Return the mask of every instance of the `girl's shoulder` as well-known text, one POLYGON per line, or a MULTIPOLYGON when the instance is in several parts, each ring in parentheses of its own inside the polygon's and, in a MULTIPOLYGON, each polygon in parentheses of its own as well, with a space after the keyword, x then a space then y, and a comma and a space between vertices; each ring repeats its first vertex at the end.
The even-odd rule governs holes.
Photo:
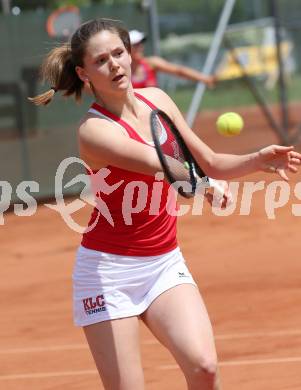
POLYGON ((171 99, 162 89, 155 87, 149 87, 145 88, 135 89, 135 93, 136 92, 141 95, 147 99, 152 103, 157 106, 161 108, 167 106, 169 106, 171 99))
POLYGON ((108 133, 116 131, 117 128, 120 132, 119 126, 117 126, 115 121, 111 121, 104 117, 101 117, 96 114, 87 112, 84 116, 79 123, 78 130, 78 135, 80 140, 88 137, 93 136, 98 138, 107 135, 108 133))

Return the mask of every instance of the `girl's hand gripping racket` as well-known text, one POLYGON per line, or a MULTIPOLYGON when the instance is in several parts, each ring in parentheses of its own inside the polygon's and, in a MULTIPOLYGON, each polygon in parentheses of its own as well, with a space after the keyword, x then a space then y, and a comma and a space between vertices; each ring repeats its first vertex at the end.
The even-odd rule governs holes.
POLYGON ((187 198, 193 197, 199 189, 212 189, 213 200, 213 204, 221 204, 226 200, 230 200, 229 194, 226 194, 226 187, 217 181, 208 177, 198 165, 187 146, 182 136, 174 123, 165 112, 158 109, 152 111, 150 119, 151 123, 151 130, 155 148, 157 152, 164 173, 167 179, 181 195, 187 198))

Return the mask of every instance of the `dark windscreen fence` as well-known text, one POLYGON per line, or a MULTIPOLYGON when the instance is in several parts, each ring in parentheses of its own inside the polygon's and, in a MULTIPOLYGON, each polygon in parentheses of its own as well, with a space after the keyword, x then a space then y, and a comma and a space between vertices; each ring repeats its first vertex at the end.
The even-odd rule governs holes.
MULTIPOLYGON (((55 179, 59 166, 64 159, 78 156, 76 133, 80 117, 85 113, 91 101, 91 97, 84 97, 81 105, 77 105, 72 98, 66 99, 57 94, 49 106, 36 107, 26 99, 48 89, 50 85, 42 85, 39 79, 39 68, 45 55, 50 49, 63 42, 66 38, 61 36, 56 38, 47 32, 47 21, 52 12, 39 9, 35 11, 21 11, 19 15, 0 15, 0 48, 1 54, 0 73, 0 182, 8 182, 12 189, 11 202, 18 202, 19 198, 17 189, 21 182, 37 182, 32 188, 39 189, 30 195, 37 199, 50 198, 55 195, 55 179)), ((134 27, 148 32, 147 15, 144 9, 133 4, 126 4, 115 7, 103 5, 83 8, 79 10, 80 18, 82 22, 98 17, 106 17, 124 21, 128 28, 134 27)), ((68 167, 63 180, 67 182, 84 170, 77 162, 68 167)), ((75 184, 62 189, 64 193, 70 194, 76 193, 82 188, 82 184, 75 184)))
MULTIPOLYGON (((0 48, 1 54, 0 71, 0 177, 2 182, 8 182, 12 189, 12 201, 19 200, 15 190, 22 181, 36 182, 39 190, 32 195, 40 199, 55 196, 55 179, 58 168, 63 160, 72 156, 78 157, 76 131, 80 117, 84 114, 91 101, 91 97, 85 97, 80 107, 71 99, 62 98, 59 93, 48 107, 36 107, 27 100, 27 96, 33 96, 51 87, 41 84, 38 78, 41 63, 47 51, 66 40, 64 36, 55 37, 47 32, 47 21, 52 11, 40 9, 32 11, 21 11, 19 15, 0 15, 0 48)), ((158 30, 160 37, 160 54, 168 60, 202 70, 222 8, 225 0, 203 1, 187 0, 183 2, 176 0, 157 1, 158 30)), ((227 35, 239 58, 269 104, 279 101, 277 64, 273 39, 273 22, 270 23, 271 13, 270 0, 240 0, 236 2, 230 21, 230 27, 227 35), (266 57, 265 66, 270 68, 264 73, 262 60, 266 57), (236 30, 231 26, 246 23, 236 30), (270 22, 259 26, 261 20, 270 22), (255 59, 253 63, 249 62, 251 58, 255 59)), ((282 55, 284 63, 284 78, 288 101, 300 99, 301 78, 300 74, 301 60, 301 12, 299 0, 278 0, 282 55)), ((137 29, 151 35, 149 12, 146 1, 134 1, 130 2, 112 1, 111 6, 103 2, 99 5, 79 8, 79 18, 83 22, 96 17, 105 17, 122 20, 129 29, 137 29)), ((226 46, 223 46, 218 54, 214 70, 220 70, 222 80, 213 91, 211 101, 205 98, 212 92, 205 92, 204 106, 216 105, 220 97, 221 104, 225 104, 225 95, 234 90, 238 88, 239 102, 243 102, 246 88, 241 86, 242 76, 226 46)), ((189 105, 195 88, 195 83, 186 79, 161 74, 160 84, 176 101, 184 112, 189 105)), ((68 166, 66 181, 83 171, 78 163, 68 166)), ((65 193, 77 193, 80 187, 72 184, 63 189, 65 193)), ((152 54, 152 39, 147 39, 146 44, 146 55, 152 54)))

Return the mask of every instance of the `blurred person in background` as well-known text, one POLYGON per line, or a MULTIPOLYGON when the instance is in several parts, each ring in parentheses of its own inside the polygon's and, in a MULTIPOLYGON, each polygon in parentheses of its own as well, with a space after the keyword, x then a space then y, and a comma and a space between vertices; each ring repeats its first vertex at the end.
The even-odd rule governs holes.
POLYGON ((147 38, 146 33, 134 29, 129 32, 131 45, 132 49, 131 50, 132 62, 131 66, 132 70, 132 83, 134 88, 142 88, 154 86, 158 86, 157 77, 157 72, 163 72, 175 76, 188 79, 193 81, 205 83, 208 87, 213 87, 216 82, 216 77, 211 75, 206 75, 192 68, 178 64, 175 64, 167 61, 161 57, 155 56, 144 56, 144 43, 147 38))

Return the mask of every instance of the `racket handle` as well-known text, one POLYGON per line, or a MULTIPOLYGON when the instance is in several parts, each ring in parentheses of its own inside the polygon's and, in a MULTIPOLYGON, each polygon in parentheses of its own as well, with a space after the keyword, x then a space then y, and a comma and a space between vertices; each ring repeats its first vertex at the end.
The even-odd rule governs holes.
POLYGON ((225 188, 216 180, 211 178, 207 178, 209 179, 209 188, 212 188, 214 190, 214 194, 218 199, 222 199, 225 194, 225 188))
POLYGON ((214 179, 210 178, 208 178, 210 187, 208 187, 213 189, 213 206, 214 208, 214 203, 218 205, 218 207, 224 203, 222 202, 226 201, 227 206, 232 205, 234 201, 231 193, 227 184, 224 186, 218 181, 214 179))
MULTIPOLYGON (((210 191, 213 197, 213 205, 218 206, 218 207, 223 203, 225 194, 225 188, 216 180, 209 177, 204 177, 199 179, 197 185, 198 189, 202 191, 205 189, 206 191, 210 191)), ((227 202, 231 202, 231 200, 229 196, 227 196, 227 202)))
POLYGON ((214 191, 214 193, 217 198, 221 198, 224 196, 225 192, 225 190, 221 184, 216 180, 206 176, 205 177, 199 178, 197 183, 197 187, 200 189, 204 188, 207 189, 213 189, 214 191))
POLYGON ((213 201, 212 205, 214 206, 218 205, 218 207, 222 205, 225 200, 227 205, 232 205, 233 201, 232 195, 227 186, 223 186, 220 182, 207 176, 203 177, 199 177, 197 181, 197 189, 201 190, 202 191, 203 189, 208 190, 212 189, 213 201))

